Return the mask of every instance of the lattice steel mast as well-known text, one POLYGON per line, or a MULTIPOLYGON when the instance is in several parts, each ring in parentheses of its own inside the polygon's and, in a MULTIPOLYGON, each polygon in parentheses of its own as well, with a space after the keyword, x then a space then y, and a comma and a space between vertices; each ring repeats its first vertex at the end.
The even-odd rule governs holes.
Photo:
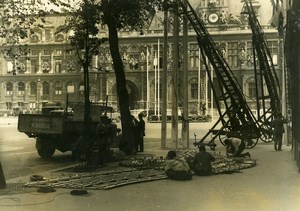
POLYGON ((272 120, 275 114, 281 114, 281 106, 279 94, 278 95, 280 84, 279 86, 279 81, 273 62, 271 54, 269 50, 266 38, 261 26, 257 18, 256 13, 253 7, 251 0, 244 0, 244 6, 241 14, 246 14, 252 31, 253 50, 254 60, 254 65, 256 88, 257 92, 256 93, 257 106, 259 127, 261 131, 265 130, 261 139, 265 141, 272 140, 267 136, 271 135, 272 125, 272 120), (258 60, 258 65, 256 62, 256 57, 258 60), (267 91, 263 88, 266 87, 267 91))
POLYGON ((183 14, 187 16, 191 24, 197 35, 198 44, 201 50, 201 54, 203 58, 207 57, 208 61, 204 61, 211 86, 216 100, 216 104, 220 117, 216 123, 212 128, 199 142, 203 142, 206 137, 211 134, 213 135, 209 144, 213 146, 215 138, 221 135, 226 135, 235 136, 244 139, 248 147, 253 147, 255 146, 260 135, 257 123, 257 121, 248 106, 240 88, 239 84, 226 61, 207 30, 204 23, 198 16, 190 4, 187 0, 180 0, 179 3, 182 8, 183 14), (210 65, 212 66, 217 79, 217 82, 220 88, 220 94, 217 94, 216 90, 213 84, 212 77, 209 70, 210 65), (221 129, 215 130, 216 126, 221 122, 222 124, 221 129), (223 104, 226 110, 224 112, 220 111, 223 104))

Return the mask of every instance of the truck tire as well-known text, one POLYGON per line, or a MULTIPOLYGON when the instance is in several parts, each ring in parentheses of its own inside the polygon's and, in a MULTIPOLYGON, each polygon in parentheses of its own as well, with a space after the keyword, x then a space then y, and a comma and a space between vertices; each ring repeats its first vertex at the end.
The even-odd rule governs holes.
POLYGON ((45 159, 51 158, 55 151, 55 148, 52 143, 48 138, 44 137, 37 137, 36 142, 36 149, 40 157, 44 158, 45 159))

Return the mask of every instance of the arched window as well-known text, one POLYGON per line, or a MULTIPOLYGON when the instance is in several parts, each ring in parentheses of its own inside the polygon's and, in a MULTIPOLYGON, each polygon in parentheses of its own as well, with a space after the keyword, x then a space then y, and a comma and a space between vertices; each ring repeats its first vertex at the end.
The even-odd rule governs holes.
POLYGON ((30 95, 36 95, 37 93, 37 84, 35 82, 31 82, 30 85, 30 95))
POLYGON ((55 37, 55 41, 58 42, 63 42, 64 40, 64 36, 61 34, 57 34, 55 37))
POLYGON ((7 82, 6 85, 6 95, 12 95, 13 93, 13 84, 11 82, 7 82))
POLYGON ((195 68, 199 66, 199 45, 196 43, 191 43, 189 48, 190 66, 191 68, 195 68))
POLYGON ((18 95, 24 95, 25 93, 25 84, 23 82, 19 82, 18 85, 18 95))
POLYGON ((43 85, 43 92, 42 90, 43 95, 49 95, 50 93, 50 86, 48 82, 43 82, 42 87, 43 85))
POLYGON ((246 81, 246 93, 247 91, 246 95, 250 98, 254 98, 255 100, 256 96, 256 87, 255 78, 253 77, 249 77, 246 81))
MULTIPOLYGON (((227 59, 229 66, 234 67, 238 67, 238 59, 239 55, 238 48, 238 42, 228 42, 228 48, 226 53, 226 48, 225 50, 225 54, 227 53, 227 59)), ((225 59, 226 57, 226 56, 224 57, 225 59)), ((222 53, 222 50, 221 51, 222 53)))
POLYGON ((256 85, 254 81, 252 81, 248 83, 248 87, 249 97, 252 98, 256 98, 256 85))

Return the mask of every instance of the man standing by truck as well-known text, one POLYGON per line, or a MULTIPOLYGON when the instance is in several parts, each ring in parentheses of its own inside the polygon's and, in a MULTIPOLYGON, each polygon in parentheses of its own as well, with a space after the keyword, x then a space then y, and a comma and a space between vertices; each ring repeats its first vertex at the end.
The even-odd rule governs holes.
POLYGON ((145 128, 145 121, 143 119, 143 113, 139 113, 138 117, 139 121, 137 125, 138 127, 138 147, 137 152, 144 152, 144 144, 145 128))
POLYGON ((110 139, 111 137, 109 125, 110 125, 110 121, 106 115, 100 117, 100 121, 97 125, 96 130, 96 143, 95 143, 98 150, 98 163, 102 164, 103 163, 105 162, 107 157, 108 157, 108 154, 110 146, 110 139))

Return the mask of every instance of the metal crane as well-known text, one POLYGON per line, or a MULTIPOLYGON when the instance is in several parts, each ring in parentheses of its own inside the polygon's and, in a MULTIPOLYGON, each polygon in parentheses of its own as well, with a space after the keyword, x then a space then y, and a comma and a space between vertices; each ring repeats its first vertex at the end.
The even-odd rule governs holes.
POLYGON ((220 117, 218 120, 203 138, 198 142, 195 141, 195 145, 202 143, 210 134, 212 137, 208 144, 213 149, 215 146, 214 140, 218 137, 223 145, 222 139, 226 136, 238 137, 244 140, 248 148, 251 148, 255 146, 260 136, 259 126, 255 117, 248 106, 240 87, 239 84, 221 52, 218 48, 213 39, 207 30, 204 23, 197 15, 188 0, 181 0, 177 2, 182 9, 183 14, 186 15, 197 35, 197 39, 201 52, 202 58, 206 58, 209 60, 204 62, 216 102, 216 106, 220 117), (216 88, 213 84, 213 75, 210 74, 210 66, 212 66, 217 79, 217 83, 220 89, 220 93, 217 93, 216 88), (221 123, 221 128, 217 129, 215 128, 221 123), (220 110, 223 105, 226 111, 220 110))
POLYGON ((281 115, 280 110, 281 110, 280 99, 278 92, 280 86, 278 77, 276 73, 272 58, 270 53, 265 35, 259 22, 252 4, 252 0, 244 0, 244 5, 243 9, 241 13, 247 15, 250 27, 252 31, 253 51, 253 59, 255 76, 256 88, 256 98, 257 108, 258 114, 257 119, 260 131, 263 131, 261 135, 261 140, 268 142, 272 141, 272 120, 277 113, 281 115), (257 57, 258 62, 259 63, 255 62, 257 57), (266 86, 267 90, 263 88, 266 86))

